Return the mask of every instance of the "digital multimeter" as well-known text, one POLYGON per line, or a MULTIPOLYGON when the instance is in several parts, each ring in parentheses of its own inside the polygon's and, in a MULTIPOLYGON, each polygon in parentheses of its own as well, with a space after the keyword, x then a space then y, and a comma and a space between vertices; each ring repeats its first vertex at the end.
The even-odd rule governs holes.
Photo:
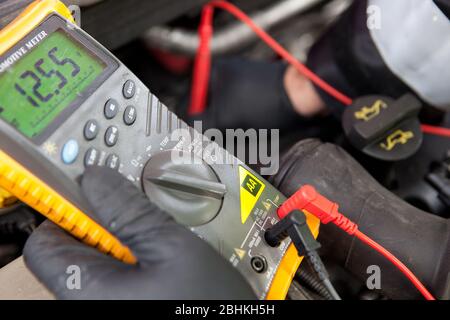
MULTIPOLYGON (((235 160, 230 164, 220 164, 210 156, 196 154, 196 146, 206 144, 208 140, 190 128, 166 108, 145 86, 140 80, 106 49, 73 23, 69 10, 58 0, 36 1, 0 33, 0 186, 85 242, 128 263, 136 263, 133 254, 106 230, 89 217, 91 210, 80 190, 77 180, 88 165, 106 166, 121 173, 147 194, 150 199, 210 244, 241 272, 261 299, 283 299, 301 260, 288 239, 275 249, 264 242, 264 231, 277 222, 276 207, 285 200, 284 196, 242 162, 222 150, 223 154, 235 160), (173 150, 196 159, 195 164, 173 162, 173 150), (173 132, 182 129, 190 133, 189 139, 171 139, 173 132)), ((308 216, 308 225, 317 236, 319 223, 315 218, 308 216)))

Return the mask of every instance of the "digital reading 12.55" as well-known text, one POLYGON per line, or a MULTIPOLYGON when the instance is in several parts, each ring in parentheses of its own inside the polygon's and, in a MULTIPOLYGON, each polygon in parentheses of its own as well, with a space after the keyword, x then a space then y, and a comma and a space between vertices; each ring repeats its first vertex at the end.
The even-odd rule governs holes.
POLYGON ((104 64, 83 48, 63 31, 57 31, 44 40, 29 53, 0 76, 0 92, 5 93, 0 96, 0 117, 18 130, 27 137, 32 138, 42 133, 59 114, 77 99, 78 95, 92 84, 105 68, 104 64))

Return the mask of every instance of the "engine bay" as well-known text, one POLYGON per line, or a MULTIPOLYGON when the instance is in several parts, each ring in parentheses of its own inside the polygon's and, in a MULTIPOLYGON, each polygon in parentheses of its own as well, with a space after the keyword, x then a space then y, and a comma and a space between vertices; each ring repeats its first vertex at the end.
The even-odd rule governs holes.
MULTIPOLYGON (((278 121, 277 112, 251 112, 271 99, 270 95, 265 96, 264 87, 258 91, 258 78, 276 74, 278 69, 263 70, 265 64, 278 64, 283 71, 291 62, 264 43, 253 30, 218 6, 214 10, 213 32, 202 41, 202 25, 207 20, 204 7, 207 1, 137 1, 104 0, 92 3, 73 3, 80 6, 81 27, 116 56, 168 110, 193 127, 196 120, 203 120, 203 134, 212 127, 224 132, 228 129, 279 129, 279 136, 269 137, 269 145, 278 143, 280 156, 279 169, 275 174, 264 174, 265 163, 240 156, 237 151, 249 149, 260 141, 242 140, 243 146, 229 152, 262 177, 264 181, 255 176, 252 187, 260 188, 267 181, 275 187, 266 197, 272 199, 278 191, 290 199, 300 186, 310 185, 317 188, 327 206, 338 205, 341 214, 354 222, 337 222, 352 236, 360 229, 383 245, 410 267, 438 299, 450 300, 450 134, 450 112, 437 107, 402 84, 390 74, 366 72, 364 61, 374 58, 364 45, 360 52, 353 52, 352 44, 342 44, 342 51, 330 49, 340 45, 326 39, 327 30, 336 26, 341 32, 337 41, 345 42, 345 35, 351 38, 347 23, 340 23, 342 17, 353 17, 359 6, 358 1, 338 0, 325 1, 319 0, 238 0, 229 2, 248 14, 254 22, 271 35, 293 57, 304 64, 319 41, 335 55, 350 73, 342 83, 351 83, 357 94, 344 112, 333 107, 319 115, 298 120, 292 113, 281 119, 286 127, 272 126, 269 120, 278 121), (201 113, 191 112, 197 88, 197 102, 202 100, 202 86, 209 90, 207 104, 217 99, 219 108, 229 110, 230 120, 222 114, 202 118, 201 113), (204 61, 199 62, 202 44, 206 43, 210 72, 201 72, 204 61), (250 110, 235 115, 229 103, 250 110), (347 49, 355 55, 348 57, 347 49)), ((343 300, 417 300, 422 298, 418 288, 385 258, 332 225, 322 222, 317 240, 322 245, 318 252, 334 288, 343 300)), ((26 241, 45 218, 0 188, 0 283, 26 270, 20 259, 26 241)), ((294 275, 286 296, 287 300, 334 300, 330 290, 317 277, 314 265, 302 263, 294 275)), ((24 8, 28 1, 0 1, 0 26, 4 27, 24 8)), ((15 288, 4 292, 5 298, 36 299, 52 297, 37 283, 27 296, 8 296, 15 288)), ((266 271, 266 258, 251 258, 252 269, 266 271)), ((275 216, 275 206, 279 216, 283 203, 261 203, 261 208, 273 206, 267 211, 275 216)), ((231 174, 214 169, 221 182, 231 179, 231 174)), ((322 205, 311 200, 309 210, 326 211, 322 205)), ((444 13, 449 7, 448 3, 438 1, 444 13)), ((323 98, 327 91, 318 85, 316 89, 323 98)), ((208 185, 208 192, 217 192, 218 185, 208 185)), ((226 252, 226 241, 221 241, 218 249, 226 252)), ((234 254, 236 261, 242 252, 239 248, 234 254)), ((228 202, 224 210, 236 210, 228 202)), ((154 195, 156 190, 148 191, 144 183, 145 193, 154 195)), ((202 238, 208 238, 208 232, 200 233, 202 238)), ((344 92, 347 85, 337 85, 344 92)), ((362 40, 355 35, 355 44, 362 40)))

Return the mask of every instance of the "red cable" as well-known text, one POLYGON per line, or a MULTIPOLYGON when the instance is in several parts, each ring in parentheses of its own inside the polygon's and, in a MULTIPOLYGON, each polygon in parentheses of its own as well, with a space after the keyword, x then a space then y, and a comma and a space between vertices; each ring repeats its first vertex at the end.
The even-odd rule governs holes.
POLYGON ((361 241, 377 251, 387 259, 399 269, 413 284, 420 292, 424 296, 426 300, 436 300, 433 296, 420 281, 412 272, 409 268, 405 266, 402 262, 386 249, 382 246, 369 237, 360 231, 358 229, 354 235, 361 241))
MULTIPOLYGON (((199 34, 200 42, 195 61, 193 76, 193 84, 191 90, 191 103, 188 109, 188 114, 193 115, 201 113, 205 110, 207 102, 208 84, 210 73, 211 54, 210 53, 210 43, 213 31, 212 20, 213 22, 213 7, 220 8, 230 13, 247 25, 271 48, 286 61, 294 67, 302 74, 313 82, 319 87, 337 100, 345 105, 352 105, 352 99, 333 87, 318 76, 294 57, 273 38, 257 25, 253 22, 251 18, 234 5, 225 1, 219 0, 215 0, 204 6, 202 14, 202 18, 199 29, 199 34)), ((450 138, 450 129, 426 125, 422 125, 422 131, 426 133, 450 138)))
POLYGON ((425 133, 446 137, 450 138, 450 129, 442 127, 433 126, 424 124, 422 124, 421 127, 422 131, 425 133))
POLYGON ((210 3, 212 6, 220 8, 227 11, 246 24, 270 47, 280 56, 286 61, 297 69, 300 73, 304 75, 322 89, 332 96, 337 100, 346 105, 350 105, 352 103, 352 99, 337 90, 322 79, 294 57, 285 49, 272 37, 261 28, 253 22, 251 18, 234 5, 225 1, 217 0, 210 3))
POLYGON ((213 7, 207 4, 203 9, 201 22, 198 30, 200 42, 194 64, 193 80, 193 84, 191 88, 191 99, 188 111, 189 115, 195 115, 203 112, 207 103, 208 85, 211 65, 210 42, 213 31, 213 7))
POLYGON ((246 24, 271 48, 280 56, 323 90, 345 105, 351 105, 352 99, 340 92, 322 79, 294 57, 274 39, 261 28, 252 21, 251 18, 234 5, 225 1, 217 0, 205 5, 202 13, 202 17, 199 29, 199 34, 200 42, 195 61, 193 76, 193 85, 191 91, 191 103, 188 112, 191 115, 201 113, 205 110, 206 106, 211 55, 209 46, 211 39, 213 29, 212 25, 213 13, 212 7, 216 7, 227 11, 246 24))
POLYGON ((363 233, 358 230, 358 225, 347 218, 338 211, 339 206, 317 192, 315 188, 309 185, 306 185, 302 187, 281 205, 277 212, 280 219, 282 219, 291 212, 296 209, 305 211, 317 217, 323 224, 327 224, 331 222, 350 235, 354 236, 378 252, 386 258, 397 268, 402 272, 427 300, 436 300, 433 296, 413 273, 397 258, 385 248, 363 233))

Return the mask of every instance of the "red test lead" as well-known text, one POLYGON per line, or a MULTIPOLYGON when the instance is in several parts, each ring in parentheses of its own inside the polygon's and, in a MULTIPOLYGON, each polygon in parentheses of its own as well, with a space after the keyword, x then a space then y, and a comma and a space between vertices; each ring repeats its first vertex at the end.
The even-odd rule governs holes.
POLYGON ((291 212, 295 210, 301 210, 309 213, 315 216, 324 224, 332 222, 347 233, 356 237, 364 243, 374 249, 386 258, 398 268, 411 282, 421 293, 427 300, 436 300, 415 275, 397 258, 385 248, 359 230, 357 224, 351 221, 339 212, 339 205, 331 201, 316 191, 315 187, 308 185, 302 187, 281 205, 277 212, 280 219, 282 219, 291 212))

